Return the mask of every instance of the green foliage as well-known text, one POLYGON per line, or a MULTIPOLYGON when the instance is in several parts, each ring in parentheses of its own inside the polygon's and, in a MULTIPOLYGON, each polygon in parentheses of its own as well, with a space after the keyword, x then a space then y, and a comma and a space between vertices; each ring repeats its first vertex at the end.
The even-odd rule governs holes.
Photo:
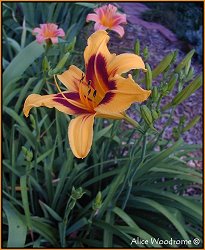
MULTIPOLYGON (((5 51, 4 58, 9 63, 4 72, 3 97, 3 170, 2 174, 3 202, 3 233, 2 238, 4 247, 39 248, 64 247, 68 248, 95 247, 129 247, 132 239, 138 237, 149 240, 149 245, 132 245, 132 247, 168 247, 161 245, 151 245, 150 239, 154 237, 164 239, 191 239, 198 238, 202 241, 202 175, 200 171, 189 167, 188 162, 196 159, 189 154, 201 149, 201 145, 187 145, 180 139, 169 141, 163 138, 164 131, 174 118, 173 113, 178 103, 173 102, 189 86, 193 79, 190 75, 191 67, 187 67, 193 55, 183 61, 183 66, 173 67, 176 51, 162 60, 166 62, 166 67, 162 63, 153 70, 150 65, 146 64, 148 71, 146 77, 136 74, 137 82, 142 82, 152 90, 152 96, 141 108, 137 106, 135 111, 138 115, 140 129, 131 128, 127 129, 126 124, 119 121, 106 120, 96 119, 93 144, 89 156, 83 160, 75 159, 68 145, 67 134, 67 128, 71 117, 52 109, 43 108, 33 109, 28 119, 24 118, 22 114, 23 102, 29 93, 56 93, 56 88, 47 82, 53 81, 53 77, 47 73, 52 69, 64 70, 72 62, 75 50, 75 43, 70 44, 69 40, 49 50, 45 59, 40 52, 37 57, 31 53, 30 62, 25 64, 23 69, 19 69, 15 61, 32 44, 28 35, 25 39, 25 47, 19 49, 19 42, 26 36, 14 28, 19 26, 13 19, 16 15, 16 8, 20 8, 18 18, 25 16, 26 27, 32 28, 46 17, 51 21, 64 25, 68 25, 66 20, 72 20, 71 27, 78 27, 84 24, 85 20, 83 14, 89 11, 90 4, 76 5, 72 3, 65 3, 75 12, 64 10, 64 3, 20 3, 11 3, 3 7, 5 29, 11 30, 5 34, 17 42, 19 51, 15 54, 12 45, 4 44, 5 51), (180 85, 178 92, 171 103, 176 105, 170 105, 165 111, 161 100, 180 85), (155 131, 155 121, 164 117, 169 117, 161 131, 155 131), (9 68, 16 68, 15 78, 7 73, 9 68), (159 79, 159 86, 153 86, 153 78, 159 79), (27 14, 34 13, 34 9, 38 10, 36 17, 27 14), (191 196, 188 190, 191 186, 194 191, 191 196), (65 54, 67 59, 66 64, 63 58, 65 54), (7 13, 14 13, 13 18, 7 13), (10 56, 8 46, 12 52, 10 56), (59 67, 60 58, 62 63, 59 67), (44 60, 44 70, 42 64, 44 60)), ((199 118, 182 125, 180 133, 189 129, 196 124, 199 118)), ((201 85, 200 75, 197 79, 197 88, 201 85)), ((136 52, 140 53, 139 41, 136 47, 136 52)), ((196 90, 195 86, 186 98, 196 90)), ((147 49, 145 56, 149 54, 147 49)))

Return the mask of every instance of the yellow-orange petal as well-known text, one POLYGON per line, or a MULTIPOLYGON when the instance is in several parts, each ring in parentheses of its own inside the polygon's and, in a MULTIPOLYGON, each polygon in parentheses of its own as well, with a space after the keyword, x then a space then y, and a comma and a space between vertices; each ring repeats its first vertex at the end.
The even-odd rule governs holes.
POLYGON ((131 76, 131 75, 128 76, 130 77, 126 79, 122 77, 115 78, 116 86, 117 89, 115 90, 108 91, 103 99, 95 109, 96 112, 107 114, 114 113, 120 113, 124 111, 130 107, 132 103, 137 102, 142 102, 146 100, 149 96, 151 93, 151 91, 142 89, 137 83, 135 83, 131 76))
POLYGON ((100 118, 111 119, 117 120, 124 119, 124 115, 120 113, 109 113, 111 114, 106 113, 96 112, 96 116, 94 117, 98 118, 96 117, 100 118))
POLYGON ((79 89, 79 85, 80 81, 84 75, 84 73, 77 67, 73 65, 71 65, 68 70, 59 75, 57 75, 58 79, 65 85, 68 90, 73 91, 78 91, 79 89))
POLYGON ((84 52, 84 56, 85 64, 86 66, 88 63, 90 58, 94 55, 94 56, 98 54, 100 49, 100 52, 106 59, 108 63, 114 55, 110 54, 110 53, 107 47, 107 44, 110 38, 107 33, 107 32, 103 30, 99 30, 92 34, 88 39, 88 44, 84 52))
POLYGON ((80 100, 79 94, 76 92, 63 92, 64 96, 62 94, 58 94, 46 95, 42 96, 37 94, 32 94, 27 97, 24 104, 23 111, 24 114, 27 118, 31 109, 31 108, 36 107, 44 106, 50 108, 55 108, 60 111, 67 114, 73 115, 87 113, 86 107, 84 107, 80 100), (69 99, 71 99, 70 103, 69 99))
POLYGON ((108 65, 108 74, 111 76, 113 76, 117 74, 122 75, 120 74, 125 73, 132 69, 141 69, 146 70, 145 67, 145 65, 141 57, 137 55, 128 53, 126 53, 118 55, 114 58, 112 59, 108 65))
POLYGON ((71 149, 74 155, 78 158, 85 158, 88 154, 91 148, 92 143, 93 139, 93 127, 95 114, 83 114, 85 115, 80 115, 73 119, 71 121, 68 128, 68 136, 71 149))

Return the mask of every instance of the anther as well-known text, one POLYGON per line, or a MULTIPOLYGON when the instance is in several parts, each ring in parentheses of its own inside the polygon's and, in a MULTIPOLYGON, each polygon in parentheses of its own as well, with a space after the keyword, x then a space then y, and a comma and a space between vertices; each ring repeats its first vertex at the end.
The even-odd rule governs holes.
POLYGON ((93 95, 93 97, 96 97, 97 92, 98 91, 94 90, 93 95))
POLYGON ((91 80, 88 81, 88 86, 92 85, 91 84, 91 80))
POLYGON ((81 77, 80 82, 82 82, 84 80, 85 76, 82 72, 82 79, 81 77))
POLYGON ((90 94, 91 90, 90 88, 88 91, 88 96, 90 94))

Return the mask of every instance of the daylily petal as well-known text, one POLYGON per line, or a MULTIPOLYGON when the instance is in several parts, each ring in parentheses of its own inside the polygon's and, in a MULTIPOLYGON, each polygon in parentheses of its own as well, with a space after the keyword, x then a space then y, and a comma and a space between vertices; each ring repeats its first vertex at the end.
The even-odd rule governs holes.
POLYGON ((122 119, 124 118, 124 115, 120 113, 108 113, 110 114, 106 113, 96 112, 96 116, 94 117, 98 118, 96 117, 100 118, 111 119, 119 119, 117 120, 122 119))
POLYGON ((86 18, 86 22, 91 21, 93 21, 98 22, 99 20, 98 16, 97 15, 92 13, 93 14, 88 14, 86 18))
POLYGON ((42 35, 37 35, 36 38, 37 43, 41 44, 45 39, 42 35))
POLYGON ((65 35, 65 33, 63 29, 61 28, 60 27, 57 31, 57 36, 64 37, 65 35))
POLYGON ((63 73, 61 75, 57 75, 58 79, 71 91, 79 91, 79 84, 81 79, 84 74, 79 68, 73 65, 71 65, 68 70, 67 70, 63 73))
POLYGON ((72 150, 72 151, 77 158, 85 158, 88 154, 90 150, 92 144, 93 136, 93 127, 95 114, 84 114, 84 115, 80 115, 73 119, 71 121, 68 128, 68 135, 70 146, 72 150))
POLYGON ((92 34, 88 39, 88 44, 84 52, 85 65, 88 65, 89 59, 96 55, 100 48, 100 51, 107 60, 110 61, 108 60, 112 57, 107 47, 107 44, 110 38, 107 33, 106 31, 101 30, 92 34))
POLYGON ((117 74, 122 75, 120 74, 125 73, 132 69, 141 69, 146 70, 144 62, 143 62, 141 57, 137 55, 128 53, 124 53, 117 56, 112 60, 108 66, 108 74, 113 76, 113 75, 117 74))
POLYGON ((41 29, 39 28, 34 28, 32 31, 32 32, 33 35, 37 34, 41 32, 41 29))
POLYGON ((108 28, 106 27, 100 23, 98 22, 96 22, 94 26, 94 30, 96 31, 101 30, 105 30, 108 28))
POLYGON ((96 89, 98 95, 102 99, 104 95, 107 91, 108 90, 113 88, 113 85, 110 89, 110 84, 108 80, 108 77, 107 66, 112 58, 115 57, 115 54, 110 54, 110 53, 107 47, 107 43, 109 39, 109 37, 105 31, 100 30, 91 35, 89 39, 88 40, 88 45, 85 50, 84 54, 86 66, 86 78, 87 82, 91 80, 91 86, 95 89, 96 89))
POLYGON ((53 44, 59 43, 58 42, 58 37, 52 37, 50 38, 53 44))
POLYGON ((137 102, 142 102, 146 100, 149 96, 151 93, 151 91, 145 90, 141 88, 138 84, 134 82, 130 75, 129 78, 126 79, 122 77, 120 77, 117 79, 115 79, 117 89, 115 90, 108 91, 103 99, 95 109, 96 112, 105 113, 119 113, 124 111, 130 107, 132 103, 137 102))
POLYGON ((126 14, 116 14, 114 18, 114 20, 113 24, 115 25, 124 24, 122 23, 126 24, 127 22, 126 18, 126 14))
POLYGON ((36 107, 44 106, 49 108, 53 108, 53 107, 64 113, 72 115, 80 114, 84 113, 88 113, 87 109, 81 102, 79 95, 79 93, 75 92, 63 92, 64 96, 61 94, 56 94, 46 95, 42 96, 37 94, 32 94, 27 97, 25 101, 23 111, 25 116, 28 117, 31 108, 36 107))
POLYGON ((125 32, 123 27, 119 25, 115 25, 117 26, 112 27, 112 30, 116 32, 121 36, 119 37, 123 37, 123 36, 125 32))

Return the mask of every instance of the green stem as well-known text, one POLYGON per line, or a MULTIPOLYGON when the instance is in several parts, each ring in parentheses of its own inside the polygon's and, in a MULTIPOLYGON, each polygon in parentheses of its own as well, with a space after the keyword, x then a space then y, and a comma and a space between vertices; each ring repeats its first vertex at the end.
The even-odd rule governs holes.
POLYGON ((165 130, 168 126, 168 124, 169 126, 172 120, 172 118, 175 108, 173 108, 170 113, 169 117, 162 130, 158 135, 156 140, 152 147, 153 150, 154 148, 157 144, 159 140, 162 136, 165 131, 165 130))
POLYGON ((128 190, 124 201, 122 206, 122 210, 126 209, 125 208, 130 195, 132 187, 134 176, 135 178, 136 173, 141 166, 142 166, 144 159, 146 151, 146 142, 147 142, 146 140, 147 138, 145 134, 143 137, 143 144, 142 148, 141 159, 139 164, 137 168, 135 169, 133 174, 131 174, 131 178, 132 179, 128 180, 128 190))
POLYGON ((124 121, 125 120, 130 124, 136 128, 137 130, 143 134, 144 134, 144 130, 143 129, 140 125, 140 124, 130 117, 125 113, 123 113, 124 117, 124 121))

